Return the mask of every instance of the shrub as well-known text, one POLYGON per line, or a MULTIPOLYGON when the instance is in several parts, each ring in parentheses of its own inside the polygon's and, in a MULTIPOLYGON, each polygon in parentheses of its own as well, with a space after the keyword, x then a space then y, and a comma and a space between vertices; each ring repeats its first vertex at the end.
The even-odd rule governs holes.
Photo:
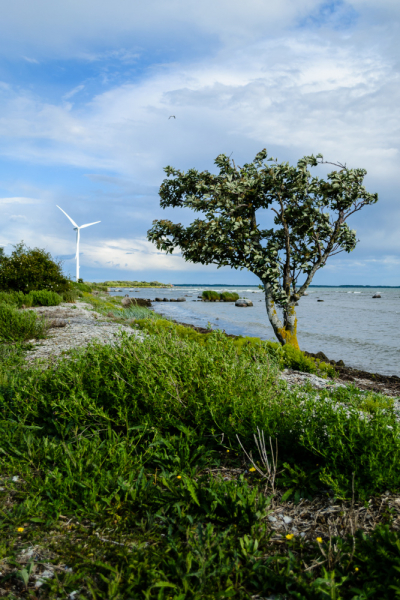
POLYGON ((37 315, 32 311, 20 311, 13 306, 4 303, 0 305, 0 340, 5 341, 23 341, 34 338, 44 338, 46 334, 47 328, 44 319, 38 319, 37 315))
MULTIPOLYGON (((69 303, 75 303, 77 296, 78 296, 78 291, 74 290, 69 290, 65 292, 64 291, 62 298, 64 302, 69 303)), ((82 292, 79 292, 82 296, 83 295, 82 292)))
POLYGON ((29 298, 33 300, 31 306, 58 306, 62 301, 62 297, 58 294, 54 292, 46 290, 38 290, 36 291, 32 291, 24 297, 24 302, 25 306, 28 306, 27 302, 29 298))
POLYGON ((220 298, 222 301, 229 302, 234 302, 239 299, 239 295, 237 293, 233 292, 224 292, 220 294, 220 298))
POLYGON ((210 290, 206 290, 202 292, 202 295, 203 299, 209 300, 212 301, 218 300, 220 299, 220 295, 218 292, 210 290))
POLYGON ((306 356, 301 350, 295 348, 289 344, 282 346, 278 343, 269 341, 266 343, 270 350, 280 358, 281 367, 324 376, 325 375, 333 378, 336 376, 336 372, 333 366, 314 358, 306 356))
POLYGON ((21 307, 24 302, 24 294, 21 292, 1 292, 0 290, 0 303, 15 306, 21 307))
POLYGON ((10 256, 1 255, 0 264, 0 290, 19 291, 26 293, 38 290, 49 290, 57 292, 62 292, 70 289, 70 283, 67 278, 63 275, 60 262, 56 262, 52 259, 51 255, 44 250, 39 248, 29 249, 22 242, 14 246, 14 250, 10 256))

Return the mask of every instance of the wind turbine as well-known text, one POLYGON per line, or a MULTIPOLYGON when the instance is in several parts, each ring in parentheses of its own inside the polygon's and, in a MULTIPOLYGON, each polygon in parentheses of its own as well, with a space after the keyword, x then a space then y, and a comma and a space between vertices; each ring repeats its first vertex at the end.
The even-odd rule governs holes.
POLYGON ((79 250, 80 234, 80 230, 87 227, 95 224, 100 223, 100 221, 87 224, 80 226, 77 225, 73 220, 62 208, 57 205, 56 205, 66 216, 74 226, 74 230, 77 232, 76 237, 77 242, 76 253, 76 280, 78 283, 79 277, 79 250))

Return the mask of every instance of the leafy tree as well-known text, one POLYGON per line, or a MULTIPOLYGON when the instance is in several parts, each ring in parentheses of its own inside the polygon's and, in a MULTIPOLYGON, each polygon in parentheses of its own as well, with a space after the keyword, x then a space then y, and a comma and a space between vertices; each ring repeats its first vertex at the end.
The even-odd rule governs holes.
POLYGON ((14 246, 14 250, 10 256, 0 253, 0 290, 21 291, 25 293, 37 290, 49 290, 57 292, 63 292, 68 290, 71 286, 67 278, 62 274, 61 263, 53 260, 50 254, 43 249, 36 248, 32 249, 27 248, 23 242, 14 246))
POLYGON ((239 167, 225 155, 219 155, 215 161, 220 173, 216 175, 191 169, 185 173, 169 166, 164 169, 167 176, 160 188, 161 208, 180 207, 204 213, 204 219, 197 219, 187 227, 167 220, 155 220, 147 238, 156 244, 157 248, 172 253, 175 248, 179 247, 185 260, 249 270, 259 277, 264 287, 267 313, 276 336, 282 345, 289 343, 298 348, 296 332, 297 326, 295 306, 310 284, 316 271, 324 266, 329 257, 343 251, 350 252, 356 247, 356 231, 350 229, 346 221, 349 216, 366 206, 377 202, 379 196, 367 192, 362 182, 367 172, 363 169, 348 169, 345 165, 330 163, 339 169, 328 174, 326 180, 311 176, 309 169, 324 162, 322 155, 302 157, 295 167, 268 157, 265 149, 256 155, 252 163, 239 167), (270 209, 274 214, 274 227, 262 228, 257 219, 257 210, 270 209), (277 306, 284 312, 282 318, 278 317, 277 306))

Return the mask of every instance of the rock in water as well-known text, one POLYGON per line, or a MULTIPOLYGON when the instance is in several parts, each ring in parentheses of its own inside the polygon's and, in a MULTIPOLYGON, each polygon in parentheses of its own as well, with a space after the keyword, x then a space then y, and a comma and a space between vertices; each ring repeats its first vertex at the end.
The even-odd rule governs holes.
POLYGON ((235 305, 235 306, 242 307, 252 307, 253 305, 253 304, 250 300, 244 299, 243 299, 236 300, 235 305))
POLYGON ((381 294, 380 293, 376 293, 371 297, 374 298, 381 298, 381 294))
POLYGON ((186 298, 184 297, 180 297, 175 301, 180 302, 185 302, 186 300, 186 298))

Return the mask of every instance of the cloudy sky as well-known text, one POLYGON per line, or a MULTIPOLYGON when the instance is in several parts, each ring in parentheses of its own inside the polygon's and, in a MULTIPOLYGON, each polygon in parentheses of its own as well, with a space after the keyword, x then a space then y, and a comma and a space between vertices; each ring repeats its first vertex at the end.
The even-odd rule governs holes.
POLYGON ((123 279, 158 280, 175 283, 258 283, 253 274, 187 263, 179 256, 160 254, 145 238, 153 219, 168 216, 178 222, 188 223, 192 215, 160 210, 158 192, 165 166, 214 170, 213 160, 220 153, 232 154, 237 164, 249 163, 264 146, 277 160, 295 163, 302 155, 321 152, 326 160, 346 162, 349 167, 367 168, 366 188, 379 194, 379 203, 355 215, 348 224, 357 231, 360 242, 353 254, 341 254, 316 275, 315 284, 345 284, 400 285, 399 130, 400 83, 399 34, 400 3, 394 0, 358 0, 325 2, 317 0, 200 0, 64 0, 14 0, 3 5, 0 26, 0 242, 7 252, 22 239, 29 246, 45 247, 54 257, 63 258, 65 271, 73 276, 75 235, 67 218, 55 207, 59 205, 79 224, 100 220, 100 224, 82 231, 81 276, 87 280, 123 279))

